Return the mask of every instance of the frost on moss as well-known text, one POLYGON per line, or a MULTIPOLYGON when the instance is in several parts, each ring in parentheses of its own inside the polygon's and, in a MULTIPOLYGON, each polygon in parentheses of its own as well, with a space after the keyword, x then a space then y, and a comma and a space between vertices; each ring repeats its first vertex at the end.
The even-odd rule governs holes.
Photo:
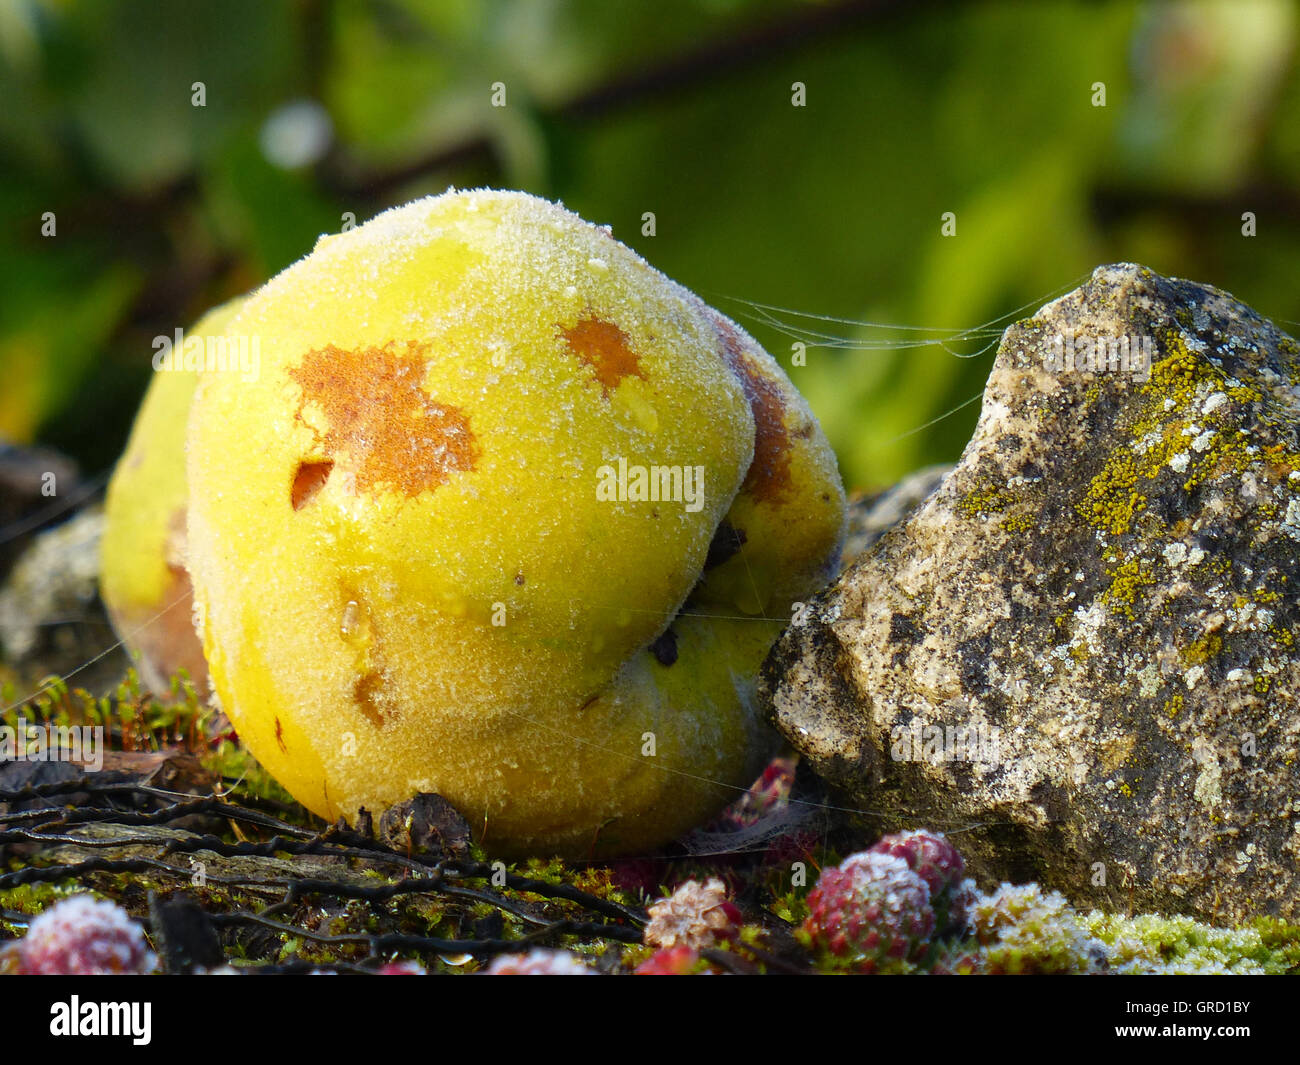
POLYGON ((1236 928, 1217 928, 1183 916, 1167 917, 1149 914, 1126 917, 1094 910, 1082 917, 1088 932, 1106 945, 1111 969, 1120 974, 1164 973, 1169 974, 1282 974, 1295 972, 1300 965, 1300 927, 1262 918, 1236 928))

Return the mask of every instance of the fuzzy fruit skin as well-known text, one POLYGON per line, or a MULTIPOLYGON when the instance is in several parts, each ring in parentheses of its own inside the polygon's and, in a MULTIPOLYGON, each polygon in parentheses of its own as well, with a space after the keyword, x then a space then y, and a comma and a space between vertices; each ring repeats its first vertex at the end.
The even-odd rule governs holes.
MULTIPOLYGON (((554 205, 522 194, 476 191, 419 200, 334 237, 251 296, 232 328, 260 339, 262 372, 254 383, 208 374, 196 395, 189 432, 189 558, 214 688, 241 737, 270 772, 304 804, 330 820, 434 790, 457 806, 493 853, 624 854, 663 843, 706 818, 757 773, 775 745, 754 704, 754 678, 785 617, 735 618, 701 574, 717 526, 742 500, 757 449, 778 465, 782 492, 764 497, 770 515, 787 506, 790 522, 745 530, 755 561, 781 556, 810 596, 833 565, 843 524, 842 494, 829 445, 783 390, 749 388, 719 330, 717 315, 604 232, 554 205), (598 498, 599 470, 627 464, 704 467, 701 505, 598 498), (677 660, 650 652, 671 624, 677 660), (813 535, 796 523, 820 506, 827 515, 813 535), (759 442, 759 424, 795 426, 759 442), (675 617, 694 589, 691 612, 675 617)), ((756 602, 787 597, 789 578, 758 567, 756 602)), ((758 373, 779 377, 778 365, 729 324, 758 373)))
MULTIPOLYGON (((100 592, 115 631, 130 653, 139 655, 139 670, 144 686, 157 693, 167 692, 173 674, 184 668, 198 693, 207 694, 208 680, 201 642, 193 628, 191 584, 185 565, 187 487, 185 449, 187 420, 200 374, 180 369, 154 373, 125 448, 107 488, 101 556, 100 592)), ((185 336, 199 342, 222 334, 239 309, 241 298, 209 311, 185 336)))
POLYGON ((902 857, 870 851, 853 855, 837 867, 825 870, 808 896, 809 915, 801 928, 809 943, 828 965, 864 973, 886 972, 901 969, 924 952, 936 927, 927 883, 911 869, 902 857))
POLYGON ((691 599, 697 609, 727 615, 740 613, 791 619, 797 602, 807 599, 809 588, 822 588, 835 574, 847 523, 844 489, 832 454, 810 407, 780 367, 753 339, 716 311, 701 302, 699 306, 711 324, 724 359, 742 386, 755 418, 755 455, 725 520, 745 538, 744 549, 709 571, 691 599))

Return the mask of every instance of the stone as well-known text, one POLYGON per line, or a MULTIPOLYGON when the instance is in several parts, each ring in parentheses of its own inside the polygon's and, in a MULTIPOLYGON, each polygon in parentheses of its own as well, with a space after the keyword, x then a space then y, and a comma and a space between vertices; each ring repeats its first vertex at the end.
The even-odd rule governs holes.
POLYGON ((129 662, 119 647, 98 594, 99 548, 103 527, 102 507, 91 505, 55 527, 39 532, 21 553, 0 588, 0 662, 11 669, 20 687, 36 686, 47 675, 67 676, 70 684, 97 693, 109 692, 120 680, 129 662))
POLYGON ((0 576, 4 576, 35 533, 64 518, 70 507, 84 499, 95 486, 82 481, 77 465, 72 460, 53 450, 41 447, 22 447, 0 440, 0 541, 0 576))
POLYGON ((843 570, 867 551, 891 527, 903 519, 937 488, 952 466, 938 464, 925 467, 906 476, 896 484, 882 491, 869 494, 856 494, 848 500, 847 526, 845 542, 841 552, 840 566, 843 570))
POLYGON ((1036 881, 1110 910, 1181 912, 1221 922, 1267 914, 1300 921, 1300 604, 1300 344, 1223 291, 1122 264, 1099 268, 1083 286, 1006 330, 987 385, 977 429, 955 468, 908 518, 891 528, 797 616, 765 663, 759 692, 770 718, 821 775, 881 831, 923 826, 953 834, 980 880, 1036 881))

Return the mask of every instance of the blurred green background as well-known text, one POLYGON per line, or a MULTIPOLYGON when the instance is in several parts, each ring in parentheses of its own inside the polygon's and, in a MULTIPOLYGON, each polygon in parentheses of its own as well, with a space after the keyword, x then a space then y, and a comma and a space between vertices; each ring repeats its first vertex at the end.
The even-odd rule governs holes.
POLYGON ((957 456, 977 418, 976 398, 991 365, 995 333, 975 328, 1071 287, 1099 263, 1128 259, 1226 288, 1283 323, 1300 317, 1300 84, 1295 63, 1296 6, 1284 0, 1148 3, 779 2, 775 0, 219 0, 0 0, 0 439, 54 445, 94 474, 112 466, 149 377, 152 338, 191 323, 209 306, 258 284, 309 250, 318 234, 449 185, 517 187, 562 200, 746 326, 784 363, 823 421, 851 487, 881 487, 916 466, 957 456), (817 319, 810 315, 920 327, 900 330, 817 319), (791 366, 792 341, 808 341, 806 366, 791 366), (1243 236, 1243 212, 1254 212, 1257 235, 1243 236), (942 235, 943 212, 955 213, 956 235, 942 235), (505 84, 506 107, 491 103, 496 82, 505 84), (792 105, 793 83, 805 85, 805 106, 792 105), (643 213, 655 213, 655 235, 643 235, 643 213))

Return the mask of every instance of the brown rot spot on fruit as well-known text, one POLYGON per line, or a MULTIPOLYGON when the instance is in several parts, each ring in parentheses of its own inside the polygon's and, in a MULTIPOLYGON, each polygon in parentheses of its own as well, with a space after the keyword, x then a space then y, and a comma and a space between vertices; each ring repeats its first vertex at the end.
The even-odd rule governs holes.
POLYGON ((571 327, 561 327, 561 332, 571 352, 582 362, 591 368, 605 398, 628 376, 645 377, 639 366, 639 357, 630 347, 629 338, 616 324, 588 314, 571 327))
POLYGON ((329 453, 347 453, 347 466, 356 492, 371 492, 383 486, 411 497, 445 484, 454 472, 474 471, 482 453, 466 414, 457 407, 437 402, 423 388, 429 345, 408 341, 400 351, 393 340, 384 346, 349 351, 332 346, 310 351, 290 374, 302 390, 297 417, 304 422, 304 409, 309 403, 318 408, 326 424, 321 443, 329 453))
POLYGON ((303 508, 319 491, 324 485, 334 466, 333 460, 311 462, 307 461, 299 463, 291 489, 291 503, 295 512, 303 508))
POLYGON ((677 661, 678 655, 677 636, 670 627, 654 641, 650 645, 649 649, 661 666, 667 667, 671 666, 677 661))
POLYGON ((790 438, 785 423, 786 409, 780 386, 763 372, 753 357, 745 349, 740 337, 730 323, 715 311, 707 309, 710 320, 718 336, 726 364, 742 386, 755 422, 754 456, 742 487, 755 500, 776 503, 783 498, 790 486, 790 438))
POLYGON ((382 686, 382 679, 377 672, 368 671, 357 678, 354 685, 353 696, 359 710, 374 727, 381 730, 386 722, 383 708, 379 705, 379 697, 382 686))
POLYGON ((278 716, 275 719, 275 735, 277 744, 282 753, 287 754, 287 748, 282 735, 282 724, 278 716))

